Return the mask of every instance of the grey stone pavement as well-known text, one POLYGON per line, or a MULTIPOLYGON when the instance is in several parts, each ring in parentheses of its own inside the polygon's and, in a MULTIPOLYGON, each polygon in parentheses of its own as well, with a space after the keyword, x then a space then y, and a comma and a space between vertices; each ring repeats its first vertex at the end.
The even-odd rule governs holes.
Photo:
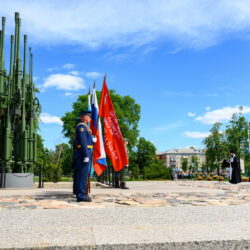
POLYGON ((47 185, 45 189, 0 189, 0 249, 111 249, 250 249, 250 183, 243 183, 236 185, 232 185, 226 182, 188 181, 150 181, 148 182, 128 182, 129 190, 116 189, 104 187, 96 187, 93 182, 91 191, 93 202, 89 203, 77 203, 71 192, 70 184, 55 184, 47 185))

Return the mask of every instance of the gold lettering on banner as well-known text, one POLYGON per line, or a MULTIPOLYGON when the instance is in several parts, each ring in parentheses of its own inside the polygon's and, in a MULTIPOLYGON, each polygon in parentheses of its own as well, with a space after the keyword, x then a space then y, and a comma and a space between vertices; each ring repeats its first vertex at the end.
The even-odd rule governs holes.
POLYGON ((111 154, 114 158, 115 160, 119 160, 119 158, 117 154, 117 152, 114 148, 112 144, 112 141, 110 141, 105 137, 106 142, 106 146, 107 146, 111 154))
POLYGON ((119 140, 121 137, 121 133, 117 126, 114 124, 119 122, 117 122, 117 119, 113 119, 110 117, 106 118, 108 119, 104 119, 104 122, 109 131, 112 136, 116 136, 119 140))

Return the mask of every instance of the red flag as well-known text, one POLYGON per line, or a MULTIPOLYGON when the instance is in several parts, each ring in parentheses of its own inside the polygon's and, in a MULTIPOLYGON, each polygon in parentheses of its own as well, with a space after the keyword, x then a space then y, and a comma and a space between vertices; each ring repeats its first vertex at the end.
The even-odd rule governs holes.
POLYGON ((95 86, 93 90, 92 103, 92 111, 91 128, 93 135, 97 137, 97 141, 94 145, 93 156, 93 166, 97 175, 100 176, 107 167, 106 158, 106 154, 105 152, 103 139, 102 132, 102 128, 100 120, 98 113, 98 104, 96 92, 95 88, 95 86))
POLYGON ((112 164, 115 171, 119 171, 124 167, 128 165, 128 158, 126 149, 120 129, 111 98, 106 84, 106 76, 105 76, 103 84, 101 99, 100 105, 99 116, 103 118, 104 119, 105 147, 106 152, 112 164))

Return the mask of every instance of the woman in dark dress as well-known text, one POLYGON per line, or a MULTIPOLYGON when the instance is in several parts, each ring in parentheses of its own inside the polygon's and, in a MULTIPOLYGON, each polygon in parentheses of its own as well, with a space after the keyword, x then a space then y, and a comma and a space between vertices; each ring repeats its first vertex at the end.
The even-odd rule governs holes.
POLYGON ((231 174, 229 182, 233 184, 236 184, 241 182, 241 173, 240 162, 238 158, 236 156, 235 151, 231 150, 230 153, 231 156, 230 157, 229 162, 231 170, 231 174))
POLYGON ((229 167, 230 169, 229 182, 233 184, 236 184, 241 182, 241 173, 240 162, 236 156, 235 151, 233 150, 230 151, 230 156, 229 160, 224 160, 222 165, 222 169, 223 168, 229 167))

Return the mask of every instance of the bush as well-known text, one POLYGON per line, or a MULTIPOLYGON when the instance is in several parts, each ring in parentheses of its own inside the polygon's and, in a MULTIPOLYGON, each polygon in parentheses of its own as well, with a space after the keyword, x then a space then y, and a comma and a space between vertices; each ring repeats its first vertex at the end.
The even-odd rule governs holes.
POLYGON ((223 181, 224 179, 224 177, 223 176, 219 176, 218 179, 218 181, 223 181))
POLYGON ((172 179, 172 169, 170 168, 166 168, 162 163, 162 162, 156 159, 149 165, 151 166, 146 166, 144 169, 143 175, 144 179, 172 179))
POLYGON ((243 182, 248 182, 249 181, 249 177, 243 177, 241 178, 243 182))
POLYGON ((138 165, 137 164, 133 164, 135 165, 129 166, 129 168, 131 175, 130 177, 133 179, 139 179, 140 175, 140 170, 138 165))
POLYGON ((52 181, 56 183, 57 182, 60 180, 62 174, 62 170, 60 165, 55 164, 51 162, 46 166, 45 171, 45 181, 52 181))
POLYGON ((213 178, 210 176, 208 176, 207 179, 207 181, 211 181, 213 178))

